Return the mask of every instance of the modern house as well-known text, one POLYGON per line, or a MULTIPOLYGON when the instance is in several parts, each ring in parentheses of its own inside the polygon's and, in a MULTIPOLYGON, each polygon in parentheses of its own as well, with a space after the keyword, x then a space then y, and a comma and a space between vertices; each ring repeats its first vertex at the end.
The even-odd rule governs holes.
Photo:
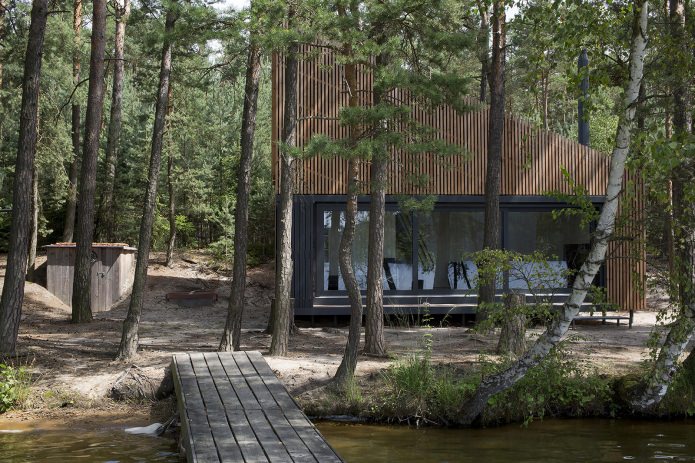
MULTIPOLYGON (((415 312, 426 306, 429 313, 474 313, 476 308, 475 278, 478 272, 469 254, 482 248, 483 206, 489 109, 482 104, 460 113, 445 105, 426 112, 404 93, 398 96, 411 104, 414 119, 436 129, 438 137, 460 147, 467 155, 443 158, 434 154, 412 154, 395 151, 390 165, 385 224, 384 275, 383 276, 385 312, 415 312), (434 208, 424 212, 409 212, 400 208, 404 197, 434 195, 434 208), (411 182, 414 173, 426 182, 411 182)), ((583 187, 596 208, 602 207, 608 174, 609 156, 560 135, 539 129, 508 113, 505 121, 501 199, 502 247, 528 254, 539 249, 550 256, 546 268, 558 270, 551 279, 552 293, 559 298, 569 293, 572 269, 578 269, 589 246, 593 224, 583 225, 577 215, 554 215, 552 211, 569 206, 550 192, 573 193, 562 171, 566 169, 575 184, 583 187)), ((296 315, 342 315, 350 311, 337 260, 345 203, 347 161, 334 158, 316 157, 297 160, 294 207, 293 236, 294 269, 293 292, 296 315)), ((644 207, 641 183, 637 176, 626 184, 621 208, 633 216, 618 227, 611 243, 608 258, 595 282, 605 290, 609 302, 624 310, 640 310, 646 305, 642 288, 646 273, 641 222, 644 207)), ((346 130, 336 120, 342 107, 347 106, 342 67, 336 64, 330 51, 305 45, 298 73, 298 146, 305 146, 314 134, 324 134, 335 138, 346 137, 346 130)), ((361 167, 361 180, 366 187, 360 205, 353 257, 356 274, 362 288, 366 290, 369 167, 366 161, 361 167)), ((283 115, 283 66, 278 56, 272 62, 274 183, 279 187, 278 142, 281 136, 283 115)), ((527 290, 536 283, 507 272, 500 276, 499 290, 527 290)), ((371 95, 371 75, 366 70, 359 75, 360 95, 371 95)))

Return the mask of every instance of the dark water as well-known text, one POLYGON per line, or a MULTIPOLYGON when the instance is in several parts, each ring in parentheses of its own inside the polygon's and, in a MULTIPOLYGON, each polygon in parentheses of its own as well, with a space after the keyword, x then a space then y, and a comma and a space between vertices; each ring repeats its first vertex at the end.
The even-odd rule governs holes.
MULTIPOLYGON (((547 420, 531 423, 527 428, 516 425, 481 430, 419 429, 397 426, 385 426, 342 424, 324 422, 316 424, 321 432, 348 463, 409 462, 425 463, 460 462, 522 463, 660 461, 695 462, 695 422, 642 422, 618 420, 547 420)), ((127 434, 120 428, 97 430, 70 429, 66 430, 27 431, 20 433, 7 433, 0 429, 0 462, 122 462, 180 462, 173 439, 131 435, 127 434)))
POLYGON ((78 429, 70 430, 47 430, 10 433, 0 430, 0 462, 30 462, 34 463, 47 462, 65 463, 76 462, 94 463, 115 462, 123 463, 146 462, 180 462, 175 440, 166 438, 130 435, 120 429, 87 430, 78 429))
POLYGON ((617 420, 547 420, 534 422, 527 427, 516 425, 479 430, 459 430, 430 428, 419 430, 407 427, 342 424, 324 422, 316 424, 322 434, 348 463, 405 462, 470 462, 519 463, 526 462, 543 463, 653 461, 695 462, 695 422, 644 422, 617 420))

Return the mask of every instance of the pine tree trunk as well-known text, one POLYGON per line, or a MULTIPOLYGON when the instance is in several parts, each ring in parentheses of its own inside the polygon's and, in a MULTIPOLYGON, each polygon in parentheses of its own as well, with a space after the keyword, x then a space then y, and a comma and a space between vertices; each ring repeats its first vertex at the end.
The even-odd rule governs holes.
MULTIPOLYGON (((384 330, 383 279, 384 244, 385 234, 384 224, 385 216, 385 198, 388 180, 389 152, 385 148, 373 154, 370 170, 371 183, 368 250, 367 303, 365 330, 365 353, 375 356, 386 356, 384 330)), ((375 106, 381 104, 383 100, 383 91, 378 84, 374 86, 373 101, 375 106)), ((384 53, 377 55, 375 62, 377 72, 388 64, 388 58, 384 53)), ((379 127, 374 127, 377 134, 383 130, 383 123, 379 122, 379 127)), ((357 105, 357 98, 353 104, 357 105)))
MULTIPOLYGON (((346 202, 345 225, 339 247, 339 261, 341 274, 348 294, 351 308, 351 313, 348 337, 342 360, 334 377, 334 382, 338 388, 345 388, 352 380, 356 369, 358 352, 361 333, 362 316, 363 310, 360 289, 354 271, 352 263, 352 247, 355 235, 357 208, 359 166, 357 159, 351 158, 348 163, 348 189, 346 202)), ((331 220, 339 220, 335 211, 331 220)), ((356 79, 352 78, 352 83, 356 85, 356 79)), ((345 68, 356 67, 353 65, 349 65, 345 68)), ((346 74, 350 72, 346 68, 346 74)))
MULTIPOLYGON (((673 261, 671 274, 672 290, 671 299, 678 308, 677 318, 670 328, 648 377, 638 397, 631 403, 633 411, 643 414, 654 414, 669 388, 678 367, 678 360, 685 350, 695 331, 695 240, 695 208, 687 197, 686 188, 695 178, 694 166, 686 161, 672 170, 672 232, 674 236, 673 261)), ((682 61, 687 55, 686 22, 685 5, 683 0, 669 0, 669 33, 673 42, 677 47, 670 59, 673 73, 671 85, 673 97, 673 120, 672 124, 673 136, 679 141, 685 140, 689 135, 692 124, 689 108, 689 94, 684 74, 680 71, 687 67, 682 61)))
POLYGON ((38 175, 38 170, 35 162, 32 176, 31 209, 31 229, 27 268, 27 280, 34 282, 35 280, 36 263, 38 239, 39 204, 38 175))
POLYGON ((112 96, 106 148, 104 191, 100 209, 99 228, 99 240, 112 242, 114 238, 115 220, 114 193, 116 170, 119 156, 122 120, 122 111, 124 68, 124 51, 126 22, 130 13, 130 0, 124 0, 122 5, 115 1, 116 19, 112 96))
MULTIPOLYGON (((504 2, 500 0, 495 0, 493 4, 492 21, 493 29, 492 58, 490 77, 490 99, 487 157, 485 188, 485 209, 483 239, 483 249, 498 249, 500 245, 500 215, 499 204, 501 188, 501 175, 505 114, 505 53, 506 39, 504 2)), ((493 278, 480 284, 479 304, 488 304, 494 302, 496 288, 495 279, 493 278)), ((485 318, 485 311, 478 308, 479 318, 485 318)))
POLYGON ((163 46, 158 90, 153 131, 147 188, 145 194, 143 212, 140 227, 137 258, 133 285, 127 317, 124 322, 122 336, 117 356, 121 360, 131 359, 136 354, 139 341, 138 333, 148 268, 153 226, 157 199, 157 192, 160 170, 163 141, 168 105, 170 79, 172 60, 172 36, 177 15, 174 11, 168 11, 166 15, 163 46))
POLYGON ((7 264, 0 302, 0 356, 15 354, 23 300, 29 243, 32 181, 37 141, 39 88, 43 45, 47 18, 47 0, 34 0, 32 4, 30 27, 24 65, 24 70, 17 157, 15 166, 11 224, 8 245, 7 264))
POLYGON ((166 125, 165 132, 167 135, 167 187, 168 207, 169 237, 167 243, 165 262, 166 267, 171 267, 173 263, 173 256, 175 248, 177 230, 176 225, 176 209, 173 172, 174 164, 174 149, 172 123, 171 117, 173 112, 173 82, 170 82, 168 90, 168 105, 166 115, 166 125))
POLYGON ((601 211, 588 255, 581 267, 574 281, 571 293, 561 311, 544 333, 520 359, 504 371, 484 378, 471 399, 464 404, 459 424, 470 425, 480 416, 490 397, 511 387, 524 377, 529 370, 540 363, 565 335, 573 319, 578 313, 595 276, 605 258, 609 239, 613 232, 625 168, 625 163, 629 149, 640 85, 642 81, 647 32, 648 5, 647 0, 638 0, 635 5, 630 54, 629 75, 622 102, 622 112, 618 126, 615 145, 611 156, 605 202, 601 211))
MULTIPOLYGON (((339 247, 339 262, 340 270, 349 298, 351 309, 350 323, 347 342, 342 360, 334 377, 334 382, 338 388, 345 388, 353 379, 356 368, 361 332, 363 310, 361 292, 355 274, 352 262, 352 250, 355 233, 358 208, 359 178, 359 165, 356 157, 351 157, 348 162, 348 175, 345 220, 345 225, 339 247)), ((378 280, 378 284, 382 285, 382 269, 381 264, 383 257, 378 259, 378 255, 383 256, 383 211, 375 210, 375 216, 370 216, 370 233, 368 271, 368 286, 378 280), (372 221, 381 222, 381 227, 372 225, 372 221), (369 272, 374 272, 371 279, 369 272), (373 231, 375 236, 370 236, 373 231), (376 242, 371 241, 372 237, 376 242)), ((358 103, 357 70, 351 45, 346 45, 344 53, 348 60, 344 67, 350 108, 356 108, 358 103)), ((357 143, 358 129, 354 124, 349 127, 350 145, 354 147, 357 143)), ((342 16, 346 16, 345 8, 340 8, 338 13, 342 16)), ((383 327, 381 333, 381 349, 383 352, 383 327)), ((377 172, 379 180, 383 180, 384 174, 377 172)), ((334 212, 332 222, 339 219, 334 212)), ((374 185, 377 191, 385 186, 374 185)), ((371 329, 375 328, 374 324, 378 320, 372 320, 371 329)), ((380 323, 384 323, 382 314, 380 323)), ((375 105, 380 101, 377 97, 375 105)), ((372 297, 376 294, 373 290, 372 297)))
MULTIPOLYGON (((62 242, 73 242, 77 202, 77 186, 80 163, 80 124, 81 120, 80 111, 80 106, 73 103, 71 109, 71 135, 73 154, 73 158, 70 164, 69 175, 69 183, 66 207, 66 213, 62 242)), ((82 0, 74 0, 73 7, 73 53, 72 57, 73 79, 73 86, 77 86, 80 81, 80 70, 81 66, 80 59, 82 16, 82 0)))
POLYGON ((479 101, 484 103, 487 98, 489 71, 489 63, 490 59, 489 54, 490 16, 486 2, 477 1, 479 2, 477 4, 480 16, 480 27, 478 33, 478 46, 479 60, 481 64, 481 71, 479 91, 479 101))
POLYGON ((261 49, 256 42, 256 33, 252 31, 249 46, 246 75, 244 108, 242 117, 241 138, 241 154, 237 177, 237 191, 235 220, 233 275, 226 324, 219 347, 220 351, 240 350, 241 325, 245 303, 246 275, 248 240, 248 218, 249 212, 250 178, 253 156, 259 86, 261 49))
POLYGON ((513 354, 518 357, 522 355, 526 350, 526 316, 520 311, 525 304, 525 294, 512 293, 504 295, 504 316, 502 323, 501 331, 496 351, 499 354, 513 354))
POLYGON ((173 150, 170 150, 168 155, 167 172, 168 202, 169 239, 168 239, 165 265, 168 267, 172 266, 177 234, 176 219, 176 208, 174 184, 173 172, 174 160, 173 150))
POLYGON ((99 148, 99 135, 102 121, 104 94, 106 4, 106 0, 94 0, 93 9, 89 83, 87 108, 85 118, 85 135, 81 170, 77 212, 76 251, 72 303, 72 322, 79 323, 91 321, 92 317, 91 304, 91 282, 92 248, 94 225, 94 199, 96 187, 97 160, 99 148))
MULTIPOLYGON (((6 0, 0 0, 0 41, 4 41, 5 35, 5 22, 6 0)), ((4 64, 5 57, 0 49, 0 95, 3 88, 4 64)), ((3 143, 4 137, 4 116, 0 121, 0 152, 2 152, 3 143)), ((0 106, 4 106, 4 98, 0 97, 0 106)))
MULTIPOLYGON (((283 145, 280 149, 280 209, 277 215, 277 231, 278 241, 276 247, 275 290, 274 300, 275 309, 272 315, 272 337, 270 355, 277 356, 286 356, 288 349, 289 337, 292 324, 291 289, 292 274, 293 270, 291 233, 292 229, 292 216, 295 162, 291 153, 284 147, 292 147, 296 145, 297 96, 296 90, 297 76, 297 55, 299 48, 297 42, 292 42, 288 48, 285 57, 284 96, 285 94, 282 139, 283 145)), ((290 3, 287 20, 287 26, 290 31, 294 25, 294 7, 290 3)))

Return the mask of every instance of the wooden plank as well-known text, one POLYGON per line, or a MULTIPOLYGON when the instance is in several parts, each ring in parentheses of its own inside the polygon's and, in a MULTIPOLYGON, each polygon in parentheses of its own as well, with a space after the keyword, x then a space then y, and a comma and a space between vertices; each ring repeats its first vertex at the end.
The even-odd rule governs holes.
POLYGON ((238 409, 242 408, 241 403, 220 360, 217 352, 203 354, 223 404, 226 409, 238 409))
POLYGON ((260 409, 261 407, 238 367, 231 353, 220 353, 219 357, 225 371, 243 408, 246 409, 260 409))
POLYGON ((185 355, 178 355, 173 358, 173 365, 172 372, 174 376, 177 396, 180 406, 182 425, 183 444, 187 454, 188 461, 194 463, 212 463, 220 461, 211 431, 208 424, 204 405, 189 356, 185 355))
POLYGON ((268 459, 247 418, 244 410, 229 410, 226 415, 245 462, 268 462, 268 459))
POLYGON ((260 353, 260 352, 255 351, 253 352, 246 352, 248 357, 258 374, 280 407, 284 410, 296 409, 299 410, 299 408, 284 386, 279 380, 268 364, 260 353))
POLYGON ((290 456, 285 447, 278 437, 263 410, 245 410, 246 416, 251 427, 262 447, 269 461, 274 462, 283 463, 292 461, 290 456))
POLYGON ((256 462, 337 462, 342 461, 299 408, 258 352, 206 353, 178 354, 173 357, 172 370, 182 423, 182 442, 189 462, 216 463, 223 461, 256 462))
POLYGON ((234 352, 233 357, 239 368, 239 370, 246 380, 262 409, 279 408, 277 403, 249 359, 246 352, 234 352))
POLYGON ((266 410, 265 415, 272 426, 277 436, 280 438, 294 462, 317 462, 311 451, 288 422, 284 414, 281 410, 266 410))
POLYGON ((321 462, 341 462, 342 460, 308 419, 300 410, 286 410, 285 415, 288 422, 310 450, 316 459, 321 462))

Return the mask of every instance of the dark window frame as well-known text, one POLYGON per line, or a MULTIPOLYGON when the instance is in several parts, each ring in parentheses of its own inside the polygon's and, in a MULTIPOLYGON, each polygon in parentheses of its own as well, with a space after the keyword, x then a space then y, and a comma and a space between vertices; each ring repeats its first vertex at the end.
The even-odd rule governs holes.
MULTIPOLYGON (((315 261, 316 271, 314 277, 314 297, 331 296, 347 296, 347 290, 330 290, 324 289, 324 251, 326 243, 323 225, 324 213, 328 211, 345 211, 345 201, 317 201, 314 213, 314 221, 316 237, 315 261)), ((564 203, 546 199, 544 201, 534 197, 525 201, 519 197, 503 197, 500 206, 500 221, 501 227, 500 246, 504 249, 509 240, 508 213, 524 211, 533 212, 547 212, 561 208, 572 207, 564 203)), ((418 289, 418 263, 417 242, 419 231, 417 220, 417 213, 412 213, 411 220, 413 239, 412 278, 411 289, 405 290, 383 289, 384 296, 414 295, 419 294, 425 296, 464 296, 478 293, 473 289, 418 289)), ((457 201, 451 197, 446 197, 436 202, 433 211, 465 212, 479 212, 484 211, 484 203, 478 198, 474 201, 457 201)), ((604 261, 596 278, 597 285, 605 288, 606 276, 604 261)), ((369 211, 369 197, 365 196, 358 199, 358 211, 369 211)), ((400 211, 397 201, 386 199, 386 211, 400 211)), ((554 293, 558 295, 565 295, 571 293, 571 288, 555 288, 554 293)), ((508 277, 505 277, 502 290, 508 291, 508 277)), ((596 224, 591 222, 589 232, 593 235, 596 224)), ((603 203, 593 199, 594 203, 599 210, 603 203)), ((361 290, 362 295, 367 291, 361 290)))

